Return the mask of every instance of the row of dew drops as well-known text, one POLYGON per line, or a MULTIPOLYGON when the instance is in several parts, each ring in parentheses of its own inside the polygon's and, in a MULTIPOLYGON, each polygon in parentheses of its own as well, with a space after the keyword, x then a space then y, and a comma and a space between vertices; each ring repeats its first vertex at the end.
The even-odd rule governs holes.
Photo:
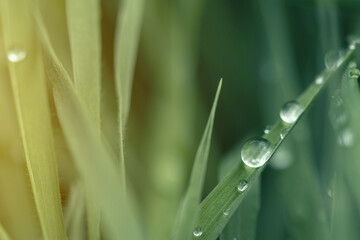
MULTIPOLYGON (((243 162, 249 167, 254 168, 258 168, 264 165, 269 159, 274 149, 274 145, 264 138, 260 137, 255 137, 246 141, 241 150, 241 157, 243 162)), ((281 109, 279 114, 282 121, 287 127, 282 130, 279 138, 284 139, 289 132, 293 123, 294 125, 304 110, 304 106, 296 101, 290 101, 285 103, 281 109)), ((346 52, 342 51, 330 51, 325 58, 325 65, 329 70, 333 70, 339 67, 343 62, 346 56, 346 52)), ((8 60, 13 63, 17 63, 23 61, 26 57, 26 53, 23 49, 14 47, 9 50, 7 56, 8 60)), ((241 180, 237 186, 237 191, 244 192, 248 187, 248 182, 245 180, 241 180)), ((198 226, 193 233, 194 237, 200 237, 203 233, 202 229, 198 226)), ((315 80, 315 85, 322 85, 324 82, 324 76, 320 75, 315 80)), ((349 47, 350 52, 355 49, 355 45, 360 43, 360 41, 356 39, 349 47)), ((351 71, 352 77, 359 77, 360 73, 357 69, 357 71, 351 71)), ((269 134, 272 127, 268 126, 264 129, 264 134, 269 134)), ((230 208, 223 211, 223 216, 228 216, 230 213, 230 208)))
MULTIPOLYGON (((258 168, 264 165, 270 158, 275 146, 263 137, 255 137, 246 141, 242 147, 241 154, 242 161, 250 168, 258 168)), ((298 101, 292 100, 283 105, 279 113, 281 119, 285 127, 281 132, 279 138, 284 139, 291 129, 291 128, 297 121, 306 108, 299 103, 298 101)), ((348 52, 342 50, 340 51, 331 51, 326 54, 325 59, 325 65, 328 70, 336 70, 343 62, 346 59, 348 52)), ((238 192, 244 192, 248 187, 248 182, 243 179, 238 184, 236 188, 238 192)), ((323 85, 325 81, 325 77, 322 74, 315 78, 314 84, 319 86, 323 85)), ((201 228, 197 227, 193 232, 193 236, 197 238, 202 236, 203 232, 201 228)), ((349 51, 353 51, 356 47, 356 44, 360 44, 360 39, 357 39, 350 44, 349 51)), ((271 130, 271 126, 266 126, 264 130, 264 135, 269 134, 271 130)), ((230 215, 230 209, 226 209, 222 212, 225 217, 230 215)), ((360 72, 357 72, 356 77, 359 77, 360 72)), ((351 74, 356 75, 352 71, 351 74)))

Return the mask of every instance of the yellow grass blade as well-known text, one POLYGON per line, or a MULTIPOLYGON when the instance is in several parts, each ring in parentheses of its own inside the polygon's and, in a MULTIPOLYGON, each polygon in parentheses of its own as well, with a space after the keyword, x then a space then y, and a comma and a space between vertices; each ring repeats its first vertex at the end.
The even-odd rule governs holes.
POLYGON ((34 33, 35 32, 27 1, 23 0, 2 0, 0 9, 2 16, 5 48, 8 54, 13 53, 8 64, 15 102, 18 120, 20 128, 28 171, 37 211, 44 239, 49 240, 66 239, 63 220, 57 170, 54 151, 49 109, 44 75, 41 63, 41 58, 34 33), (19 57, 24 59, 18 63, 19 57))

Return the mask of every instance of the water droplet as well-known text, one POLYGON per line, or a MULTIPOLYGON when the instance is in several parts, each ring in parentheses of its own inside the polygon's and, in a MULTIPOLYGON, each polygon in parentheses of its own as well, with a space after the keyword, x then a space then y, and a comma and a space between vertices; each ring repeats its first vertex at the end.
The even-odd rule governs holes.
POLYGON ((252 138, 247 141, 243 146, 241 152, 241 157, 243 162, 248 166, 254 168, 260 167, 265 164, 265 162, 269 159, 271 155, 273 150, 273 146, 268 140, 258 137, 254 138, 252 138))
POLYGON ((238 183, 237 188, 237 189, 240 193, 241 192, 245 191, 248 187, 248 182, 246 180, 242 180, 238 183))
POLYGON ((264 130, 264 133, 267 134, 269 133, 272 127, 273 126, 267 125, 264 130))
POLYGON ((356 79, 360 76, 360 72, 359 69, 352 69, 350 72, 350 77, 356 79))
POLYGON ((345 55, 344 51, 338 51, 332 50, 334 51, 329 51, 325 56, 325 66, 329 69, 334 69, 340 66, 342 63, 344 59, 345 55))
POLYGON ((281 131, 280 135, 281 139, 284 139, 291 129, 290 127, 288 128, 286 128, 281 131))
POLYGON ((287 168, 291 166, 294 161, 294 158, 289 149, 285 146, 281 146, 276 152, 270 161, 270 166, 275 169, 278 170, 282 170, 287 168))
POLYGON ((228 208, 224 210, 223 213, 224 216, 228 216, 230 213, 230 209, 228 208))
POLYGON ((26 53, 23 49, 19 48, 11 48, 8 52, 7 56, 9 61, 15 63, 19 62, 25 59, 26 55, 26 53))
POLYGON ((319 85, 323 84, 324 80, 324 77, 322 76, 318 76, 315 81, 315 84, 319 85))
POLYGON ((295 123, 303 111, 304 110, 302 106, 296 101, 290 101, 283 105, 283 106, 280 111, 280 116, 283 122, 284 121, 286 123, 291 124, 295 123))
POLYGON ((203 233, 201 227, 200 229, 199 227, 195 229, 193 233, 194 236, 196 237, 200 237, 202 234, 203 233))
POLYGON ((351 50, 353 50, 357 47, 355 46, 360 43, 360 39, 357 39, 353 40, 349 46, 350 51, 351 50))
POLYGON ((355 136, 352 130, 348 128, 345 129, 339 132, 338 137, 338 144, 343 147, 352 147, 354 145, 355 141, 355 136))

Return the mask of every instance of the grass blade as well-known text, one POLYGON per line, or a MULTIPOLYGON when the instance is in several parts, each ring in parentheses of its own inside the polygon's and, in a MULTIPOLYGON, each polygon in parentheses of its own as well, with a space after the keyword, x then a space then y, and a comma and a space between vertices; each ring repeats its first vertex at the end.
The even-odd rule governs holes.
MULTIPOLYGON (((266 166, 266 164, 259 168, 250 168, 241 163, 232 170, 215 188, 206 198, 201 204, 201 208, 199 225, 203 230, 203 234, 195 239, 200 239, 215 240, 219 235, 228 221, 228 218, 223 218, 223 211, 230 209, 229 217, 231 216, 244 198, 248 191, 238 192, 236 189, 239 182, 243 180, 247 181, 249 186, 247 189, 249 190, 260 174, 266 166)), ((274 147, 272 151, 271 156, 273 155, 280 145, 288 135, 304 113, 308 108, 324 87, 328 81, 333 75, 353 58, 354 50, 359 46, 355 44, 354 48, 350 49, 335 68, 326 70, 320 75, 323 79, 322 84, 313 83, 295 100, 304 108, 296 122, 291 125, 286 125, 280 120, 273 126, 269 133, 262 137, 272 143, 274 147)))
POLYGON ((175 231, 173 237, 174 240, 183 240, 190 239, 192 231, 193 231, 198 218, 199 210, 199 204, 201 199, 201 195, 204 181, 208 156, 210 147, 212 131, 215 115, 216 108, 222 84, 222 79, 219 84, 213 105, 205 130, 198 149, 196 154, 189 184, 185 196, 183 203, 179 211, 178 221, 175 227, 175 231))
POLYGON ((117 91, 118 105, 119 146, 120 169, 121 169, 124 187, 125 189, 125 171, 124 146, 123 142, 124 136, 124 130, 129 113, 133 80, 136 60, 142 20, 145 1, 143 0, 126 0, 121 2, 118 13, 115 37, 115 56, 114 60, 115 68, 115 83, 117 91))
POLYGON ((122 187, 120 175, 116 167, 114 160, 111 155, 104 146, 95 126, 88 116, 86 109, 76 92, 75 88, 68 74, 54 52, 42 19, 41 13, 36 8, 35 15, 44 50, 46 67, 53 90, 54 99, 60 122, 70 149, 74 157, 75 163, 84 182, 86 190, 94 199, 98 200, 101 207, 102 217, 104 224, 105 236, 109 239, 142 239, 142 235, 129 201, 126 201, 122 193, 122 187))
POLYGON ((69 195, 69 199, 66 207, 64 215, 65 221, 65 226, 67 230, 69 238, 70 239, 82 240, 86 239, 85 236, 85 194, 83 188, 82 190, 83 184, 78 182, 71 186, 69 195))
POLYGON ((124 128, 129 114, 133 79, 135 67, 142 22, 145 2, 144 0, 124 0, 120 5, 117 20, 115 43, 115 77, 118 97, 120 106, 118 107, 121 111, 120 118, 120 122, 124 128))
POLYGON ((2 225, 0 223, 0 239, 3 240, 11 240, 8 234, 2 225))
MULTIPOLYGON (((236 239, 241 240, 255 240, 256 236, 257 222, 258 214, 260 207, 260 194, 261 190, 260 185, 260 181, 258 180, 249 192, 239 208, 236 210, 224 229, 221 234, 221 240, 232 240, 236 239)), ((222 160, 220 168, 219 175, 220 180, 226 176, 233 166, 239 164, 241 160, 241 145, 239 145, 233 150, 222 160)), ((228 217, 229 209, 228 209, 223 212, 224 217, 228 217)))
POLYGON ((76 90, 83 101, 88 111, 90 116, 100 131, 100 98, 101 76, 101 41, 100 18, 100 0, 89 0, 76 1, 66 0, 66 8, 68 24, 70 43, 71 52, 73 67, 74 83, 76 90))
MULTIPOLYGON (((101 79, 101 41, 100 18, 100 0, 94 0, 88 1, 86 0, 78 1, 66 0, 66 9, 68 24, 71 52, 73 66, 74 84, 77 92, 79 96, 83 101, 90 117, 98 129, 99 135, 101 131, 100 111, 101 79)), ((100 211, 94 200, 87 196, 87 201, 88 234, 90 240, 100 239, 100 211)))
POLYGON ((61 206, 60 194, 51 127, 49 107, 47 99, 47 91, 43 69, 41 63, 41 55, 36 43, 36 38, 29 29, 34 29, 30 11, 27 2, 22 0, 10 1, 1 1, 1 11, 4 28, 3 26, 5 48, 9 51, 15 47, 21 48, 21 51, 26 51, 26 56, 24 60, 17 63, 9 62, 9 68, 16 108, 24 149, 26 161, 37 211, 40 221, 43 236, 45 240, 66 239, 61 206))

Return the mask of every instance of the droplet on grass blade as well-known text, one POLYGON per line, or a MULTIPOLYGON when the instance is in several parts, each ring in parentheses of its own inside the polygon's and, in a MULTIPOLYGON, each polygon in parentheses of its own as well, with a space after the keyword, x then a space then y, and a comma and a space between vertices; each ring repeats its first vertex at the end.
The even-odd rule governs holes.
POLYGON ((224 210, 223 213, 224 216, 228 216, 230 213, 230 209, 228 208, 224 210))
POLYGON ((265 163, 270 157, 272 153, 273 149, 273 145, 267 140, 263 138, 257 137, 256 138, 252 138, 247 141, 243 146, 241 152, 241 157, 243 162, 248 166, 253 168, 257 168, 263 166, 265 163))
POLYGON ((14 47, 8 50, 7 57, 10 62, 16 63, 21 61, 25 59, 26 55, 26 53, 23 49, 15 47, 14 47))
POLYGON ((267 125, 264 130, 264 134, 268 134, 270 131, 272 126, 271 125, 267 125))
POLYGON ((245 191, 248 187, 248 182, 246 180, 242 180, 238 183, 237 188, 237 189, 240 193, 241 192, 245 191))
POLYGON ((296 101, 290 101, 286 103, 285 103, 281 109, 280 112, 280 117, 284 123, 292 124, 295 123, 301 114, 304 110, 304 108, 296 101))
POLYGON ((281 131, 280 135, 281 139, 284 139, 291 129, 290 127, 288 128, 286 128, 281 131))
POLYGON ((203 233, 201 227, 200 229, 199 227, 195 229, 193 233, 194 236, 196 237, 200 237, 202 234, 203 233))
POLYGON ((345 56, 345 52, 341 50, 333 50, 326 53, 325 58, 325 64, 326 68, 330 69, 331 70, 335 69, 341 65, 343 61, 345 56))
POLYGON ((315 84, 319 85, 323 84, 324 80, 324 77, 320 75, 321 76, 318 76, 315 80, 315 84))

